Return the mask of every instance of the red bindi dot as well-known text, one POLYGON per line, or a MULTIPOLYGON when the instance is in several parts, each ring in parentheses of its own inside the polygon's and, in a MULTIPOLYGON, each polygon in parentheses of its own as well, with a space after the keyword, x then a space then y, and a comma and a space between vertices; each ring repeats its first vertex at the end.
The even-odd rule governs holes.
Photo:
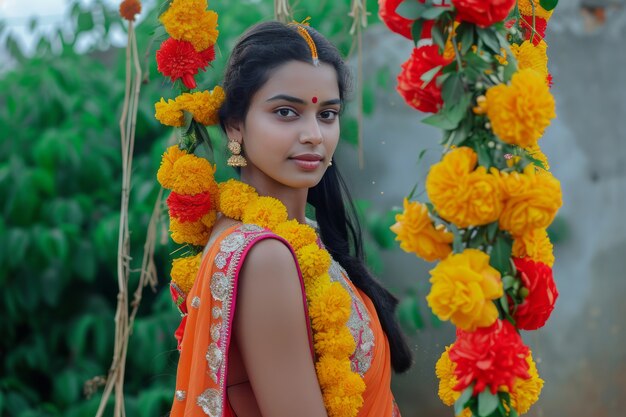
POLYGON ((315 103, 313 104, 317 103, 318 99, 318 98, 314 96, 312 99, 312 103, 315 103))

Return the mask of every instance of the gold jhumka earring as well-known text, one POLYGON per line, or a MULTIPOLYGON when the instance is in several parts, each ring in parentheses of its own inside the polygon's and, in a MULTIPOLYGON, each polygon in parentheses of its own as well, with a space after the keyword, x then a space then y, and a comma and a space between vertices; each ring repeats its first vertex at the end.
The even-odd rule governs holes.
POLYGON ((228 149, 232 154, 227 161, 227 165, 233 167, 243 167, 247 166, 247 162, 245 158, 241 154, 241 146, 239 142, 235 141, 228 141, 228 149))

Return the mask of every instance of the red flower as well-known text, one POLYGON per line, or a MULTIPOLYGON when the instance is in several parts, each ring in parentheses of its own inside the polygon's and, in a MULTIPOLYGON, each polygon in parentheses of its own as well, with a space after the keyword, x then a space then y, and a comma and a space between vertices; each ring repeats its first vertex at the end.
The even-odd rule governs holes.
POLYGON ((173 217, 182 222, 191 222, 199 219, 210 211, 212 207, 211 197, 209 192, 205 192, 193 195, 187 195, 179 194, 172 191, 166 201, 169 209, 170 216, 173 217))
POLYGON ((533 44, 536 45, 540 43, 545 37, 545 33, 547 28, 547 20, 536 16, 535 19, 535 31, 532 30, 533 24, 533 20, 532 16, 526 16, 522 15, 520 19, 520 23, 523 33, 524 39, 528 40, 532 39, 533 44))
POLYGON ((407 103, 416 109, 425 112, 437 113, 443 103, 440 89, 436 84, 436 79, 441 72, 436 75, 427 85, 422 88, 424 83, 420 77, 426 72, 439 65, 445 66, 451 62, 440 55, 436 45, 428 45, 413 49, 411 57, 402 66, 402 70, 397 78, 398 81, 397 90, 407 103))
POLYGON ((156 52, 157 68, 162 74, 171 78, 172 82, 181 79, 186 87, 190 89, 196 88, 196 83, 194 77, 200 69, 204 70, 207 65, 215 59, 215 51, 213 45, 201 52, 197 52, 190 42, 177 40, 170 38, 161 44, 160 49, 156 52))
POLYGON ((457 329, 457 339, 449 353, 450 359, 456 364, 455 375, 459 382, 453 389, 457 391, 462 391, 471 384, 475 383, 473 393, 477 394, 483 391, 486 387, 490 388, 491 393, 495 394, 500 386, 505 385, 512 391, 515 378, 529 379, 528 370, 529 366, 526 359, 530 350, 523 343, 514 326, 507 321, 498 320, 492 325, 485 328, 479 328, 472 333, 457 329))
POLYGON ((451 0, 457 11, 457 20, 470 22, 482 27, 486 27, 503 20, 507 17, 512 8, 516 4, 516 0, 451 0))
MULTIPOLYGON (((414 20, 407 19, 396 13, 396 8, 405 0, 378 0, 379 8, 379 17, 390 30, 403 36, 409 39, 413 39, 411 31, 414 20)), ((431 31, 434 24, 434 20, 425 20, 423 23, 420 39, 431 38, 431 31)), ((435 7, 445 7, 450 6, 450 0, 441 0, 441 4, 434 4, 435 7)), ((426 0, 414 0, 424 4, 426 0)))
POLYGON ((521 278, 522 284, 528 291, 528 295, 520 305, 518 305, 513 318, 515 319, 517 327, 524 330, 535 330, 542 327, 548 319, 552 312, 558 295, 551 268, 544 264, 539 262, 535 262, 527 258, 514 258, 514 262, 521 278))

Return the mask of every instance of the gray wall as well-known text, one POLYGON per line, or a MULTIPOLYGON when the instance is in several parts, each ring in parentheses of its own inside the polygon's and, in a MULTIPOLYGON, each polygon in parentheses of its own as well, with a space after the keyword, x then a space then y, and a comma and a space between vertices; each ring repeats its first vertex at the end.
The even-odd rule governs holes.
MULTIPOLYGON (((541 398, 527 415, 558 417, 626 415, 622 396, 626 394, 626 334, 623 321, 626 316, 626 212, 626 14, 625 1, 591 1, 563 0, 550 23, 547 36, 550 69, 554 79, 553 93, 557 102, 557 117, 539 143, 550 160, 552 172, 562 183, 564 204, 558 215, 567 232, 556 245, 554 273, 560 295, 555 311, 546 326, 538 331, 523 333, 524 340, 532 348, 541 376, 546 382, 541 398), (582 6, 606 6, 606 21, 601 23, 581 13, 582 6)), ((408 58, 413 45, 379 25, 366 31, 364 66, 367 76, 387 66, 390 70, 389 87, 377 91, 376 112, 364 121, 365 168, 360 171, 353 148, 340 148, 338 157, 356 198, 369 198, 380 211, 400 204, 418 178, 423 183, 429 165, 437 161, 441 153, 438 130, 419 123, 423 115, 409 108, 395 92, 395 78, 400 64, 408 58), (418 167, 415 160, 422 149, 429 150, 418 167)), ((453 416, 453 410, 442 405, 438 399, 434 365, 444 347, 455 340, 453 326, 446 322, 440 329, 429 325, 411 337, 417 362, 410 373, 394 378, 394 391, 404 416, 453 416)), ((429 290, 428 271, 433 266, 399 250, 384 252, 385 269, 382 278, 390 288, 414 288, 424 297, 429 290)), ((425 300, 421 306, 427 314, 425 300)))

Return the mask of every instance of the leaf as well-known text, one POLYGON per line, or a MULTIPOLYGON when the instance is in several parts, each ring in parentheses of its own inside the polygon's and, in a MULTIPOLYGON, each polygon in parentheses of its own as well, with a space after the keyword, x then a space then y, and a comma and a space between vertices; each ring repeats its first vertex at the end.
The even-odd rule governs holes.
POLYGON ((473 393, 473 384, 472 384, 465 389, 455 403, 454 406, 455 415, 460 415, 466 407, 467 404, 471 398, 473 393))
POLYGON ((420 18, 422 13, 428 9, 428 6, 425 5, 414 0, 405 0, 400 4, 399 4, 395 11, 398 15, 405 18, 410 20, 414 20, 420 18))
POLYGON ((490 154, 487 148, 482 144, 481 144, 476 147, 476 152, 478 157, 478 161, 479 165, 483 166, 488 170, 493 165, 490 154))
POLYGON ((512 243, 509 238, 502 237, 498 238, 492 248, 490 256, 490 262, 491 266, 498 270, 503 275, 508 274, 510 270, 510 260, 512 249, 512 243))
POLYGON ((442 28, 438 25, 436 24, 432 27, 431 32, 431 36, 433 40, 433 41, 439 48, 442 52, 445 48, 446 40, 447 40, 444 34, 442 28))
POLYGON ((462 23, 457 30, 457 40, 461 45, 460 51, 461 55, 465 55, 471 48, 475 41, 475 29, 474 25, 466 23, 462 23))
POLYGON ((515 279, 513 276, 509 275, 504 275, 502 279, 503 288, 505 291, 513 286, 515 279))
POLYGON ((414 44, 416 47, 418 42, 421 38, 422 30, 423 28, 424 20, 420 19, 416 19, 413 23, 411 27, 411 35, 414 42, 414 44))
POLYGON ((444 66, 440 65, 439 65, 433 68, 432 68, 421 75, 420 79, 424 82, 421 86, 422 89, 426 87, 432 80, 442 68, 444 66))
POLYGON ((446 130, 450 130, 455 129, 458 125, 458 121, 456 123, 448 118, 446 114, 435 114, 422 119, 422 123, 423 123, 446 130))
POLYGON ((478 409, 479 417, 487 417, 498 407, 499 399, 498 394, 492 394, 487 388, 478 394, 478 409))
POLYGON ((462 79, 460 73, 453 73, 446 79, 444 81, 441 86, 442 98, 445 104, 452 105, 456 103, 464 93, 464 89, 462 79))
POLYGON ((478 36, 479 40, 489 49, 496 54, 500 54, 500 43, 497 36, 492 28, 483 28, 477 27, 476 29, 478 36))
POLYGON ((420 17, 423 19, 428 20, 434 20, 436 19, 443 14, 452 10, 453 8, 449 6, 441 6, 439 7, 434 7, 427 9, 423 11, 420 17))
POLYGON ((548 11, 550 11, 554 9, 558 4, 558 0, 540 0, 539 4, 540 2, 541 7, 548 11))

